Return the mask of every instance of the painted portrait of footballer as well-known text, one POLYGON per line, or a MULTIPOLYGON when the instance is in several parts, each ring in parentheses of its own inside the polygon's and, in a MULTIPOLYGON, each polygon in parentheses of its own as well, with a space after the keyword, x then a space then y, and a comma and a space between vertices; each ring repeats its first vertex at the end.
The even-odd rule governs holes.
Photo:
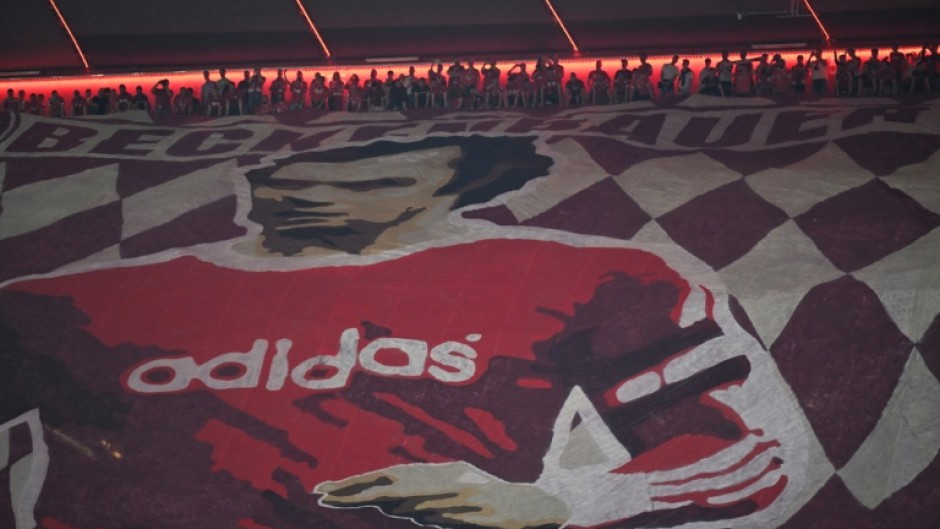
POLYGON ((160 517, 160 505, 193 497, 224 508, 194 509, 192 525, 234 527, 246 519, 280 528, 285 520, 351 527, 531 528, 540 527, 747 527, 766 524, 798 508, 809 483, 811 433, 799 405, 715 272, 683 250, 547 230, 454 223, 455 212, 492 201, 555 174, 552 149, 535 137, 466 135, 375 142, 274 157, 240 173, 241 211, 249 235, 227 244, 222 254, 175 255, 14 282, 1 292, 10 350, 22 369, 6 372, 4 386, 24 389, 42 417, 78 441, 96 429, 121 458, 69 458, 52 448, 50 475, 37 511, 68 514, 75 524, 147 523, 149 527, 169 527, 178 522, 160 517), (92 501, 75 508, 74 493, 124 497, 126 508, 101 510, 92 501), (63 421, 65 403, 43 397, 57 392, 72 395, 84 410, 79 420, 63 421), (104 465, 149 485, 137 491, 99 469, 104 465), (39 310, 58 326, 57 333, 20 315, 39 310), (56 376, 28 367, 39 361, 59 367, 56 376), (166 420, 174 426, 159 437, 148 434, 166 420), (67 490, 81 476, 82 490, 67 490))

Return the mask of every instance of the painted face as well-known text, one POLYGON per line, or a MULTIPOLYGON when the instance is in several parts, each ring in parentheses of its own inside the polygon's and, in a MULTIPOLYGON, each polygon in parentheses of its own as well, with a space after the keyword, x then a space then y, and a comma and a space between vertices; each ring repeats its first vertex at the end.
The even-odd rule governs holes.
POLYGON ((278 169, 262 182, 255 182, 252 190, 253 206, 249 218, 263 226, 266 247, 270 250, 286 254, 297 253, 305 245, 322 246, 321 238, 328 234, 332 243, 325 243, 357 254, 389 229, 417 218, 450 199, 433 196, 454 175, 450 163, 460 155, 459 147, 451 146, 362 159, 339 163, 307 162, 289 164, 278 169), (345 245, 341 239, 360 241, 350 246, 345 245))

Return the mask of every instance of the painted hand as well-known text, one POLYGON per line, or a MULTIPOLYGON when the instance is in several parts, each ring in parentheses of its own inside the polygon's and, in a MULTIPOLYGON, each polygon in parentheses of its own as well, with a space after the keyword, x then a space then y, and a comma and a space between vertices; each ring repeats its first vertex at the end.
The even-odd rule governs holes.
POLYGON ((694 504, 707 508, 723 507, 750 500, 761 494, 765 501, 772 501, 780 492, 779 488, 784 482, 779 457, 779 443, 753 434, 731 446, 695 463, 669 470, 620 474, 616 473, 597 473, 595 468, 585 467, 570 470, 556 469, 547 471, 535 484, 547 493, 562 499, 569 505, 570 516, 568 523, 579 526, 593 526, 631 518, 642 513, 668 511, 694 504))
POLYGON ((322 505, 344 508, 372 506, 391 516, 409 518, 422 525, 432 525, 444 528, 519 529, 559 527, 569 519, 569 512, 564 502, 531 484, 512 483, 501 480, 465 462, 439 464, 412 464, 395 466, 337 481, 320 483, 312 492, 323 495, 319 500, 322 505))

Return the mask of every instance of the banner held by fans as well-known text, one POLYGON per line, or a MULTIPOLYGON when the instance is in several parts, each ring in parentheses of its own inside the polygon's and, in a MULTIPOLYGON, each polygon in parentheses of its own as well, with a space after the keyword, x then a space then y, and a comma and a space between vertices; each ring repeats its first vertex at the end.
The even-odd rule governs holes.
POLYGON ((445 528, 606 527, 820 527, 935 527, 940 511, 930 507, 940 475, 940 429, 932 418, 940 407, 940 186, 940 109, 935 101, 818 100, 796 105, 694 96, 670 107, 647 103, 529 113, 503 112, 410 117, 398 114, 226 118, 206 121, 66 120, 0 113, 0 363, 1 520, 18 528, 219 527, 259 528, 432 526, 445 528))

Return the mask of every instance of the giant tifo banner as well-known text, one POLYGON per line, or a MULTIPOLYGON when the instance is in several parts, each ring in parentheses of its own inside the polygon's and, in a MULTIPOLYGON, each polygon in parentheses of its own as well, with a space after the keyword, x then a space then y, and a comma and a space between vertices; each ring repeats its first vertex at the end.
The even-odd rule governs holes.
POLYGON ((295 115, 153 122, 143 114, 67 120, 0 114, 0 527, 51 529, 188 528, 290 529, 607 527, 937 529, 940 520, 940 100, 815 100, 797 104, 694 96, 679 102, 523 112, 295 115))

